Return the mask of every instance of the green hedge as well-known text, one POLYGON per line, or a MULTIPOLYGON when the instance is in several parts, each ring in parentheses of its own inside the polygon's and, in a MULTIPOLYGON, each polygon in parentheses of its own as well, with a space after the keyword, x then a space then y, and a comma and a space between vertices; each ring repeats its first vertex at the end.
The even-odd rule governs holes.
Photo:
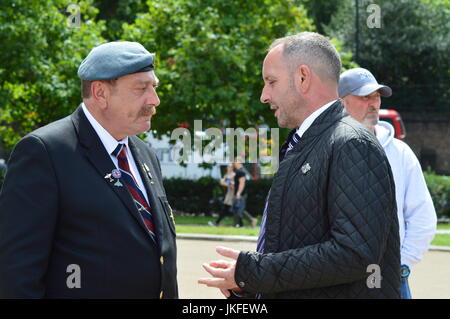
MULTIPOLYGON (((222 208, 222 203, 226 192, 226 188, 221 186, 218 180, 208 177, 204 177, 196 181, 177 178, 163 180, 168 199, 172 207, 176 213, 185 213, 199 215, 203 214, 208 216, 214 213, 218 213, 222 208)), ((270 180, 251 180, 247 182, 247 190, 248 194, 247 201, 247 210, 250 214, 255 215, 262 214, 266 197, 272 181, 270 180)))
MULTIPOLYGON (((169 201, 175 211, 197 215, 201 214, 210 215, 219 211, 225 194, 225 188, 219 185, 219 181, 208 177, 196 181, 180 179, 166 179, 164 182, 169 201)), ((438 218, 450 218, 450 177, 435 174, 429 171, 424 173, 425 178, 434 203, 438 218)), ((247 190, 248 194, 247 203, 247 210, 254 216, 262 214, 266 197, 270 188, 272 182, 271 178, 266 180, 253 180, 247 181, 247 190)))
MULTIPOLYGON (((164 180, 164 184, 169 202, 174 210, 178 213, 185 213, 197 215, 205 215, 209 216, 214 213, 218 213, 222 208, 222 203, 226 189, 220 185, 218 180, 209 177, 205 177, 195 181, 177 178, 164 180)), ((425 178, 434 203, 438 218, 450 218, 450 177, 447 176, 437 175, 429 171, 424 173, 425 178)), ((248 194, 247 201, 247 210, 254 216, 262 214, 266 197, 271 186, 272 180, 253 180, 247 181, 247 190, 248 194)), ((4 178, 3 173, 0 169, 0 189, 4 178)))
POLYGON ((222 188, 217 180, 207 177, 205 177, 195 181, 191 180, 178 178, 168 179, 164 179, 164 185, 169 202, 174 211, 177 213, 181 212, 191 214, 200 215, 204 214, 208 216, 215 212, 218 212, 221 208, 221 204, 222 188))
POLYGON ((431 171, 423 172, 429 190, 432 197, 438 218, 450 218, 450 177, 448 176, 437 175, 431 171))

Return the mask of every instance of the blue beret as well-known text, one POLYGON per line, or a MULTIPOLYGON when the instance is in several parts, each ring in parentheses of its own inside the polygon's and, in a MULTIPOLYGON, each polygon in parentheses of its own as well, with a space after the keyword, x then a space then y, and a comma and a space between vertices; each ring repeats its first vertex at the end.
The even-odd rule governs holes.
POLYGON ((125 75, 139 72, 150 71, 154 69, 154 55, 150 53, 140 44, 136 42, 130 42, 123 41, 119 42, 111 42, 100 45, 91 50, 87 57, 81 63, 78 70, 78 76, 84 80, 108 80, 118 78, 125 75))

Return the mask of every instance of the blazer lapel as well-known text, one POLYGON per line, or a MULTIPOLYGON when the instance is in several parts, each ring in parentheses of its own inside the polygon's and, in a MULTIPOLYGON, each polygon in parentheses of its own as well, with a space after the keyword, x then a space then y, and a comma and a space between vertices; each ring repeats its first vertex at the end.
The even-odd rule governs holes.
POLYGON ((159 208, 161 204, 156 196, 156 190, 158 181, 155 178, 156 175, 154 171, 153 167, 150 163, 145 161, 138 146, 134 143, 132 138, 129 138, 129 146, 134 158, 137 167, 147 193, 148 198, 152 209, 152 213, 153 219, 155 223, 155 231, 157 240, 160 240, 164 235, 162 231, 163 228, 162 221, 163 223, 161 214, 163 213, 159 208))
POLYGON ((81 106, 72 114, 72 120, 79 137, 80 144, 84 147, 84 151, 85 155, 91 163, 96 169, 100 176, 105 182, 114 192, 120 199, 126 207, 130 214, 135 218, 138 223, 152 239, 156 244, 156 240, 151 236, 136 207, 132 197, 125 185, 121 186, 115 186, 115 180, 110 182, 110 179, 104 177, 109 174, 116 168, 109 155, 106 151, 99 137, 85 116, 81 106))

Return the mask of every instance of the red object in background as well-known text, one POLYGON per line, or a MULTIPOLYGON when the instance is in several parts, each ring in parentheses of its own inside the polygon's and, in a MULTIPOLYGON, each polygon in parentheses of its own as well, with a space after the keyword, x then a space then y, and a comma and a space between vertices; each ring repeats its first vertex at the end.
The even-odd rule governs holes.
POLYGON ((384 121, 389 123, 394 127, 395 133, 395 138, 402 140, 404 140, 406 136, 406 132, 405 127, 400 115, 396 110, 390 109, 380 109, 379 114, 379 119, 380 121, 384 121))
POLYGON ((186 122, 178 123, 177 124, 178 127, 189 128, 189 124, 186 120, 186 122))

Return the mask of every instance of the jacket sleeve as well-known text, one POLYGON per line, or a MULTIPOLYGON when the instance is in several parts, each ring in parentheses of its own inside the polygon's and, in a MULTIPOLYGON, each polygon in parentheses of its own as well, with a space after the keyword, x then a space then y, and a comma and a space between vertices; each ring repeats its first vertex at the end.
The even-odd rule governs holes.
POLYGON ((236 282, 245 292, 274 293, 296 290, 333 286, 362 280, 368 277, 367 267, 372 264, 379 264, 386 249, 388 236, 393 229, 398 233, 394 187, 392 174, 386 157, 380 146, 367 140, 353 139, 344 144, 333 156, 331 160, 325 198, 328 209, 324 218, 328 218, 330 225, 330 237, 326 241, 308 246, 276 253, 261 254, 254 252, 241 252, 237 261, 235 277, 236 282))
POLYGON ((405 144, 403 165, 405 172, 404 176, 405 180, 403 215, 405 224, 405 235, 401 249, 402 264, 405 264, 411 267, 422 259, 423 253, 426 252, 435 234, 437 223, 437 218, 433 203, 425 181, 421 167, 419 162, 410 148, 405 144))
POLYGON ((57 220, 58 194, 56 179, 52 165, 44 144, 39 138, 29 134, 17 144, 11 155, 5 180, 0 195, 0 298, 42 298, 45 294, 45 277, 52 246, 52 241, 57 220))

